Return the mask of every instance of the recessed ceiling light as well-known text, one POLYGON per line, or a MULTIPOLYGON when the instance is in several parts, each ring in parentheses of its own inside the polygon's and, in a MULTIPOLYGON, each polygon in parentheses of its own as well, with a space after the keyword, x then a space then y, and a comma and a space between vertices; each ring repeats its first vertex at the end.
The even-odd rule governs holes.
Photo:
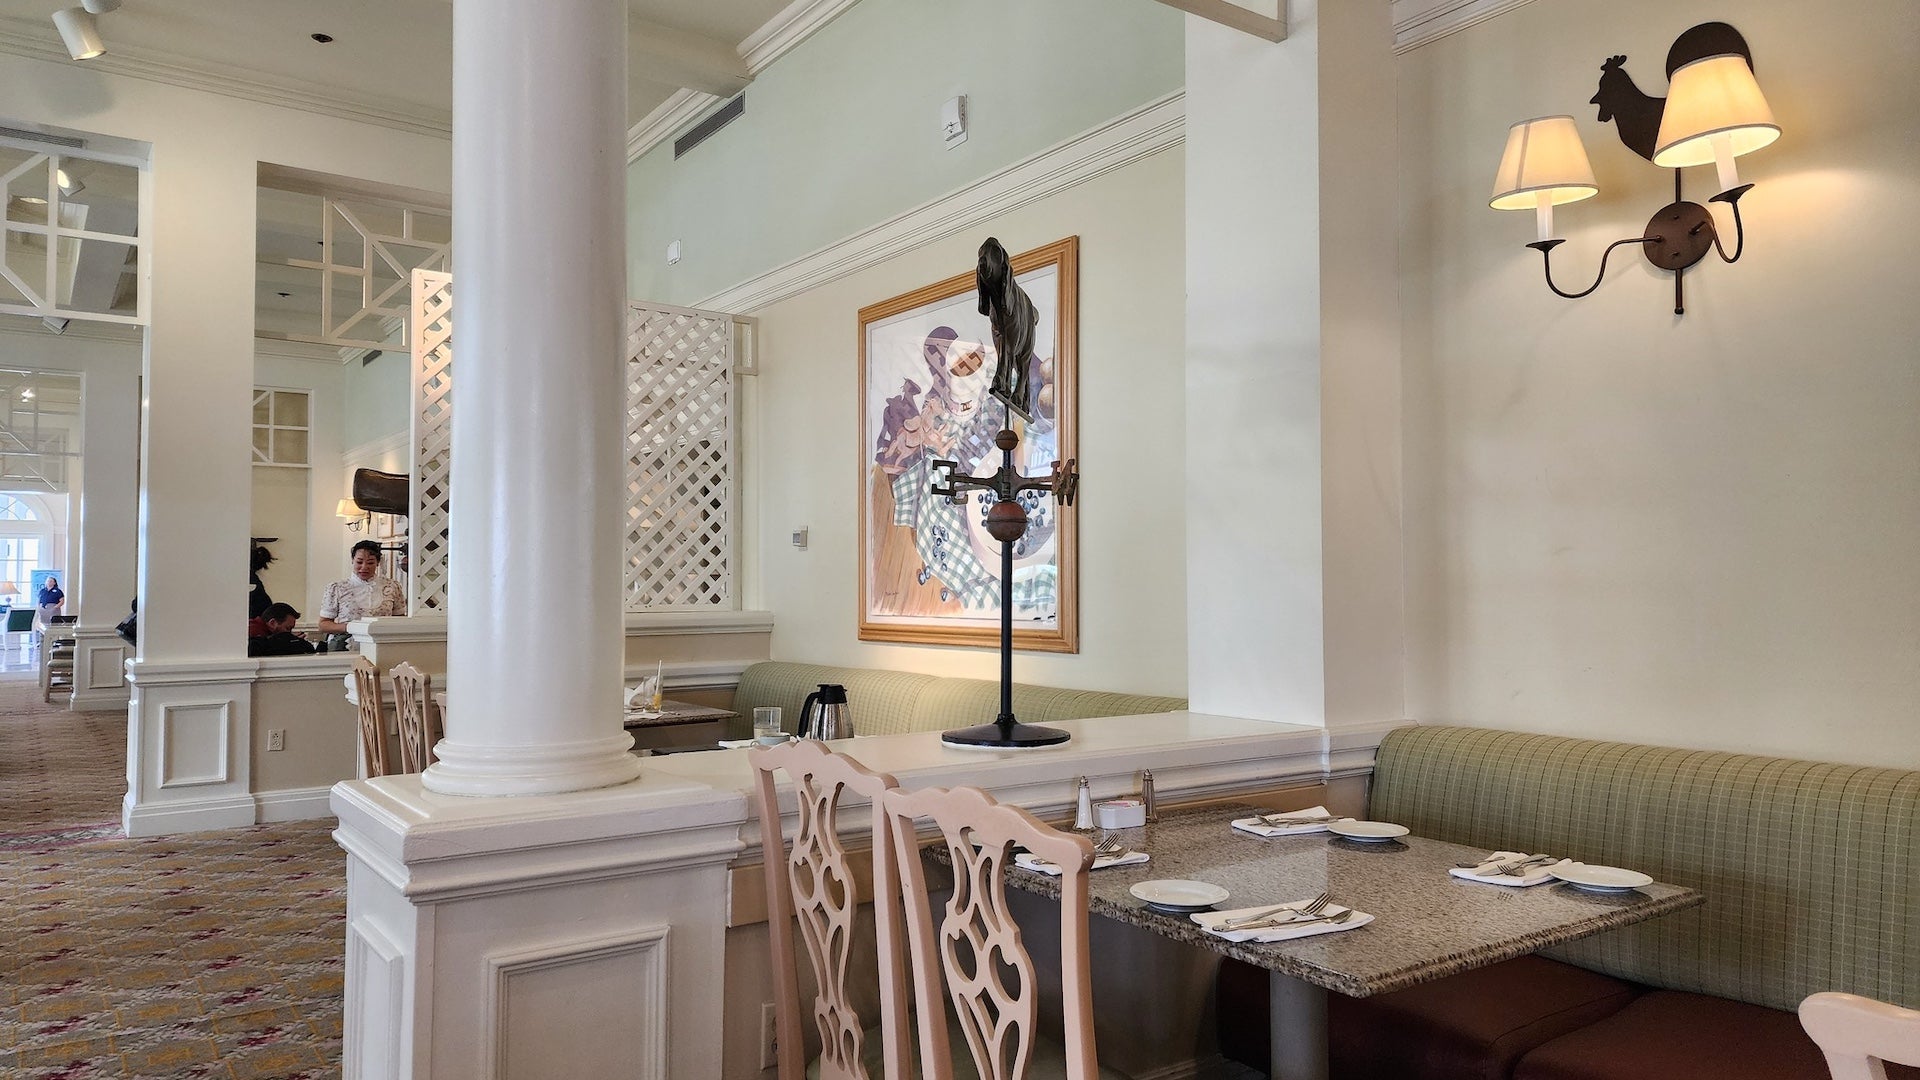
POLYGON ((277 292, 276 295, 281 298, 290 298, 291 293, 287 292, 277 292))
POLYGON ((24 195, 16 198, 17 202, 27 205, 45 205, 47 201, 44 197, 24 195))
POLYGON ((316 42, 322 44, 331 43, 335 40, 333 36, 325 33, 316 32, 310 35, 311 39, 316 42))

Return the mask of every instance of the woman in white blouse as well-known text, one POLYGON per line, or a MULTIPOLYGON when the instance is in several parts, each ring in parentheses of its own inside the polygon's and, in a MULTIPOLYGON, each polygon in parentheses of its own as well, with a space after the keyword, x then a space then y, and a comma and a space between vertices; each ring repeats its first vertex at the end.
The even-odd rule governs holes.
POLYGON ((353 576, 330 584, 325 591, 319 613, 318 627, 321 631, 334 635, 346 635, 350 621, 380 616, 397 616, 406 614, 405 595, 398 582, 380 575, 381 547, 375 540, 362 540, 351 548, 353 576))

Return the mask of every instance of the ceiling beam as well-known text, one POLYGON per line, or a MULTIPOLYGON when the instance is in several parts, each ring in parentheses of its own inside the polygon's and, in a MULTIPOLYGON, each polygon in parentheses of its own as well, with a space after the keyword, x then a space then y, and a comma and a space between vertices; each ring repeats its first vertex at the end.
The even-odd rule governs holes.
POLYGON ((747 65, 735 46, 711 38, 638 19, 631 19, 629 25, 629 76, 657 84, 674 86, 729 98, 744 88, 751 80, 747 65))
POLYGON ((1269 41, 1277 42, 1285 40, 1287 33, 1284 5, 1285 0, 1275 0, 1277 15, 1271 16, 1260 13, 1229 0, 1159 0, 1164 4, 1269 41))

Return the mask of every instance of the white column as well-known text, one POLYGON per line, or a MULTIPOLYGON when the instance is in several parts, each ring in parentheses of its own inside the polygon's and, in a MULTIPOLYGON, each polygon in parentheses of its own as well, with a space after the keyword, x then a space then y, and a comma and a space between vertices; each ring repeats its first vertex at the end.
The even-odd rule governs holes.
POLYGON ((471 795, 526 795, 572 791, 626 782, 640 773, 621 722, 623 651, 621 551, 624 255, 625 130, 627 13, 623 0, 457 0, 454 11, 453 159, 455 316, 460 368, 451 483, 451 532, 461 539, 450 567, 447 734, 422 782, 433 791, 471 795))
POLYGON ((1196 711, 1334 727, 1397 723, 1402 706, 1402 598, 1394 68, 1388 5, 1295 0, 1288 5, 1289 38, 1276 44, 1191 16, 1186 27, 1188 624, 1190 701, 1196 711))
POLYGON ((129 697, 123 664, 132 650, 114 629, 127 613, 134 593, 138 482, 139 380, 138 357, 128 356, 124 366, 95 362, 83 376, 81 459, 83 480, 74 527, 79 537, 80 558, 75 579, 78 589, 74 683, 70 704, 76 709, 126 707, 129 697))

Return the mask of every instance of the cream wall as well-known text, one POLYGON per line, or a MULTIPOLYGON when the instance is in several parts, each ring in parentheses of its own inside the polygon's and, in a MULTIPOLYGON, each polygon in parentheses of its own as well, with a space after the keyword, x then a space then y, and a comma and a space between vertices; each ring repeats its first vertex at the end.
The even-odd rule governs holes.
POLYGON ((1180 299, 1184 290, 1182 154, 1166 151, 972 229, 757 312, 761 373, 752 387, 758 414, 745 442, 757 488, 763 607, 778 614, 771 645, 773 658, 997 678, 994 650, 867 643, 856 641, 859 450, 857 428, 856 336, 858 308, 973 268, 977 244, 994 234, 1014 253, 1075 234, 1080 235, 1080 460, 1084 478, 1076 513, 1080 523, 1080 655, 1017 653, 1014 677, 1026 683, 1170 694, 1185 693, 1184 534, 1180 518, 1184 422, 1180 299), (789 546, 789 533, 805 525, 811 531, 806 551, 789 546))
MULTIPOLYGON (((1664 0, 1540 0, 1405 55, 1398 63, 1403 170, 1409 709, 1423 720, 1909 766, 1920 757, 1920 320, 1911 265, 1920 223, 1920 33, 1912 0, 1857 0, 1840 8, 1762 0, 1736 5, 1664 0), (1664 94, 1663 55, 1678 33, 1697 22, 1726 18, 1744 33, 1785 136, 1741 162, 1749 250, 1736 266, 1710 258, 1687 277, 1687 315, 1673 316, 1671 280, 1625 248, 1595 295, 1570 303, 1546 292, 1528 216, 1487 210, 1488 185, 1510 121, 1550 113, 1575 114, 1602 190, 1599 198, 1560 209, 1562 281, 1587 284, 1603 242, 1634 234, 1670 196, 1672 177, 1628 152, 1590 104, 1604 58, 1621 52, 1642 90, 1664 94)), ((1689 196, 1710 195, 1711 168, 1687 173, 1689 196)))

